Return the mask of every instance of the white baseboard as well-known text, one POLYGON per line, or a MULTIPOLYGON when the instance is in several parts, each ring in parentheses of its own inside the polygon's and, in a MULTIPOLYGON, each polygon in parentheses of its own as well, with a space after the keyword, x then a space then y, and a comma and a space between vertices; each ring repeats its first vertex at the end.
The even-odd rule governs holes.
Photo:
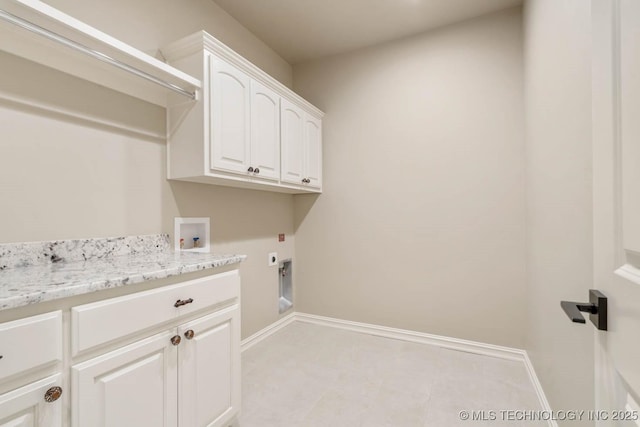
MULTIPOLYGON (((315 324, 383 337, 430 345, 487 356, 522 362, 525 366, 538 397, 542 410, 551 411, 550 406, 533 366, 525 350, 437 335, 420 332, 351 321, 303 313, 293 312, 242 341, 240 350, 244 351, 295 321, 315 324)), ((549 420, 549 427, 557 427, 557 421, 549 420)))
POLYGON ((448 337, 429 334, 415 331, 393 328, 320 316, 302 313, 296 313, 296 320, 304 322, 334 327, 342 329, 395 339, 418 343, 434 345, 451 349, 500 358, 505 359, 523 361, 524 350, 517 349, 448 337))
POLYGON ((293 312, 271 324, 259 331, 241 341, 241 352, 246 350, 275 333, 279 330, 290 324, 296 320, 297 312, 293 312))
MULTIPOLYGON (((542 408, 545 411, 551 412, 552 410, 543 389, 532 363, 528 355, 525 350, 524 355, 524 363, 529 375, 531 381, 533 385, 542 408)), ((556 420, 549 420, 547 424, 551 427, 558 427, 558 424, 556 420)))

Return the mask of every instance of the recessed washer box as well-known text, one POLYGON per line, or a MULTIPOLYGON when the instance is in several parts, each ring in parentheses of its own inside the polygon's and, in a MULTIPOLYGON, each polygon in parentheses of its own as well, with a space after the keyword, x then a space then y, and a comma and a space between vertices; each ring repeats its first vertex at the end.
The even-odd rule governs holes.
POLYGON ((190 218, 176 217, 174 222, 175 226, 174 233, 174 246, 176 251, 197 252, 210 252, 210 218, 190 218), (197 238, 199 245, 194 247, 195 242, 193 238, 197 238), (184 239, 184 243, 182 249, 180 243, 180 239, 184 239))
POLYGON ((292 260, 290 259, 280 261, 278 274, 279 276, 279 313, 282 314, 293 307, 293 299, 292 276, 292 260))

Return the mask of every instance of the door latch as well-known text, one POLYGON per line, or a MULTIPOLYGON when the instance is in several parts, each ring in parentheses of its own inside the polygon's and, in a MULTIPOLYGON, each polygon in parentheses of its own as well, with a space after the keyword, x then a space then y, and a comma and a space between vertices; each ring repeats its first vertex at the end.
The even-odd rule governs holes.
POLYGON ((589 313, 591 322, 595 325, 598 330, 607 331, 607 297, 599 291, 591 289, 593 290, 589 290, 589 302, 587 303, 565 301, 561 301, 561 306, 564 311, 571 320, 576 323, 586 323, 584 318, 581 312, 589 313))

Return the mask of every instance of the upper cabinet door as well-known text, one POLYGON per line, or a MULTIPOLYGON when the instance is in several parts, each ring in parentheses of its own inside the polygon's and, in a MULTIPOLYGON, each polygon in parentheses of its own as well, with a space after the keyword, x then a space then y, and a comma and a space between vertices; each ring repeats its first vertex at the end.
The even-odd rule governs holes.
POLYGON ((315 118, 305 113, 304 124, 304 173, 307 180, 307 185, 312 187, 321 188, 322 184, 322 124, 321 120, 315 118))
POLYGON ((251 156, 250 165, 254 170, 254 176, 267 179, 278 180, 280 176, 280 96, 257 81, 251 80, 251 156))
POLYGON ((303 142, 304 132, 304 114, 301 109, 291 103, 283 98, 281 101, 281 132, 282 168, 281 181, 299 185, 303 184, 304 174, 304 167, 303 156, 304 146, 303 142))
POLYGON ((211 139, 210 150, 210 168, 246 174, 250 164, 250 77, 235 67, 217 57, 211 56, 210 61, 211 84, 210 89, 211 108, 210 135, 211 139))

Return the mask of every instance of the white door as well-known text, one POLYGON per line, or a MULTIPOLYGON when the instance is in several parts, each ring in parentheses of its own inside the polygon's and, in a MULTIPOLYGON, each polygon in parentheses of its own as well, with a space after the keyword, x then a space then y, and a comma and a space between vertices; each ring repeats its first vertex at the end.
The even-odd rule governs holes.
POLYGON ((178 327, 178 332, 182 339, 178 352, 179 367, 179 427, 214 427, 225 426, 240 409, 240 349, 239 306, 235 305, 215 313, 178 327))
POLYGON ((640 87, 640 2, 636 0, 592 0, 593 57, 594 241, 594 283, 608 298, 608 331, 596 331, 596 408, 603 411, 599 426, 640 425, 637 403, 640 398, 640 87), (626 417, 632 420, 619 420, 626 417))
POLYGON ((300 185, 303 184, 304 174, 303 152, 304 150, 303 142, 304 136, 304 116, 302 110, 285 99, 281 99, 281 126, 282 138, 281 151, 282 164, 281 181, 283 182, 300 185))
POLYGON ((315 118, 305 113, 304 122, 304 148, 303 152, 304 160, 304 176, 307 180, 306 184, 312 187, 321 188, 322 182, 322 124, 321 120, 315 118))
POLYGON ((177 349, 171 342, 174 331, 159 334, 79 364, 72 367, 72 426, 77 427, 138 427, 142 426, 177 427, 177 349))
POLYGON ((280 96, 260 83, 251 80, 251 146, 250 151, 251 155, 250 165, 254 170, 254 176, 278 181, 280 174, 280 96))
POLYGON ((211 81, 210 90, 211 108, 210 133, 211 137, 210 152, 210 158, 211 168, 226 171, 246 174, 249 166, 250 156, 250 78, 240 70, 218 58, 210 55, 210 77, 211 81))
POLYGON ((62 423, 62 398, 49 403, 45 401, 45 394, 51 387, 61 386, 61 375, 58 374, 36 382, 4 394, 0 396, 0 427, 61 427, 62 423))

